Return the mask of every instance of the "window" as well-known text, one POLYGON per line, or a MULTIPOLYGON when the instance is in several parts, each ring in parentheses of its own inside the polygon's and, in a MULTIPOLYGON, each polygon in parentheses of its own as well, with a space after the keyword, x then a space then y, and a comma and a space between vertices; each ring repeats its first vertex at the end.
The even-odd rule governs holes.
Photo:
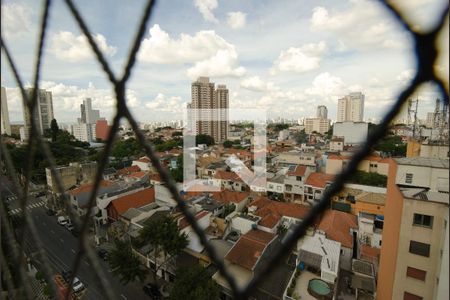
POLYGON ((432 228, 433 220, 433 216, 426 215, 420 214, 416 214, 415 212, 414 216, 413 225, 417 226, 421 226, 425 227, 432 228))
POLYGON ((407 183, 411 184, 413 180, 413 174, 411 173, 406 173, 405 182, 406 183, 407 183))
POLYGON ((429 257, 430 249, 430 245, 428 244, 415 241, 410 241, 410 243, 409 252, 414 254, 422 256, 429 257))
POLYGON ((421 270, 416 268, 410 267, 408 265, 407 269, 406 276, 417 279, 423 281, 425 281, 426 275, 426 271, 421 270))
POLYGON ((408 292, 404 292, 404 298, 402 299, 407 300, 423 300, 423 297, 418 296, 414 294, 408 292))

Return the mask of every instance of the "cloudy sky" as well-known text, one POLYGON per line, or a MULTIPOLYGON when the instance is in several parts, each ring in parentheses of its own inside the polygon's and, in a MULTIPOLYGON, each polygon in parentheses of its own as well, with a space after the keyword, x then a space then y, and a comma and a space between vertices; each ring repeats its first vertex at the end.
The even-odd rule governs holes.
MULTIPOLYGON (((267 110, 269 117, 301 118, 314 115, 317 105, 327 105, 330 119, 336 119, 337 99, 352 91, 362 91, 366 96, 365 117, 377 119, 383 114, 411 77, 415 67, 410 38, 376 1, 352 0, 335 1, 279 0, 167 0, 158 2, 149 23, 127 91, 128 103, 139 122, 180 119, 182 110, 190 99, 190 83, 199 76, 209 76, 213 82, 227 85, 230 91, 230 108, 261 108, 267 110)), ((79 105, 85 97, 93 98, 93 107, 100 109, 103 117, 112 118, 114 99, 111 87, 63 1, 54 1, 50 14, 49 30, 44 55, 41 86, 52 91, 56 118, 59 122, 74 123, 79 115, 79 105)), ((95 1, 81 0, 75 1, 100 47, 117 74, 120 74, 145 3, 141 1, 95 1)), ((10 48, 25 82, 31 83, 33 60, 41 1, 17 1, 2 1, 2 35, 10 48)), ((395 2, 408 14, 408 20, 419 30, 425 30, 433 25, 433 19, 445 4, 446 0, 404 0, 395 2)), ((2 53, 1 84, 6 87, 11 121, 22 122, 22 107, 16 87, 2 53)), ((432 110, 437 93, 431 85, 420 89, 419 116, 432 110)), ((448 74, 448 24, 440 42, 444 53, 436 68, 441 74, 448 74)))

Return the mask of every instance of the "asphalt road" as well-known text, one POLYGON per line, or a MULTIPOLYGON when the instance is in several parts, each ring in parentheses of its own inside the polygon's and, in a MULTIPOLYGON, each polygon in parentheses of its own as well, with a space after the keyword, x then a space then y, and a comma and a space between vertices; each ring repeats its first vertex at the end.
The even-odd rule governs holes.
MULTIPOLYGON (((33 206, 30 202, 29 209, 30 213, 34 221, 45 251, 55 273, 59 273, 62 270, 69 270, 73 264, 78 250, 78 239, 71 234, 65 227, 58 224, 56 216, 50 216, 46 215, 44 206, 33 206)), ((86 292, 83 299, 106 299, 105 294, 93 268, 91 264, 86 257, 82 257, 77 276, 86 287, 86 292)), ((142 292, 142 283, 131 283, 125 286, 112 274, 106 261, 100 261, 100 264, 104 271, 107 280, 110 284, 111 288, 118 299, 149 299, 149 297, 142 292)))

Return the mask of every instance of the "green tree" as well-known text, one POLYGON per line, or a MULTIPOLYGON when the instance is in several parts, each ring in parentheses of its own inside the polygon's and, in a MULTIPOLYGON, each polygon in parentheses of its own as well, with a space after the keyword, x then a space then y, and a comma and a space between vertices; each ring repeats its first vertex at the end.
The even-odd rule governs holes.
POLYGON ((144 280, 147 272, 141 264, 137 256, 133 254, 130 244, 127 242, 116 239, 114 242, 114 246, 113 250, 109 254, 109 263, 110 267, 115 275, 119 276, 121 283, 126 284, 133 281, 137 279, 140 281, 144 280))
POLYGON ((226 204, 224 207, 223 216, 224 218, 228 215, 235 211, 236 209, 236 208, 235 204, 226 204))
POLYGON ((179 182, 183 182, 183 175, 184 177, 183 170, 183 155, 179 155, 177 158, 177 168, 171 169, 170 172, 171 176, 173 177, 175 181, 179 182))
POLYGON ((381 187, 386 187, 387 185, 387 176, 376 173, 370 173, 362 171, 357 171, 350 177, 349 182, 351 183, 381 187))
POLYGON ((154 263, 153 269, 152 267, 154 283, 157 284, 157 272, 171 259, 182 251, 188 244, 187 236, 185 233, 181 233, 177 224, 169 215, 164 215, 158 218, 154 218, 146 222, 140 232, 139 239, 141 244, 149 242, 153 247, 151 253, 154 263))
POLYGON ((219 290, 218 286, 205 269, 200 266, 196 266, 191 268, 178 270, 171 293, 169 299, 174 300, 208 300, 219 299, 219 290))
POLYGON ((306 133, 305 134, 305 130, 301 130, 301 131, 295 134, 294 137, 295 140, 298 144, 307 143, 308 139, 308 137, 306 133))
POLYGON ((227 140, 223 142, 223 146, 226 148, 230 148, 233 147, 233 142, 228 140, 227 140))
POLYGON ((375 145, 374 149, 391 155, 394 156, 405 156, 406 154, 406 149, 407 147, 405 143, 403 142, 401 137, 393 135, 389 136, 385 136, 375 145))
POLYGON ((130 138, 126 140, 120 140, 116 142, 115 143, 112 150, 111 155, 117 158, 121 158, 138 155, 142 154, 142 148, 137 140, 133 138, 130 138))
POLYGON ((180 131, 175 131, 172 133, 172 137, 179 137, 183 136, 183 133, 180 131))
POLYGON ((51 122, 50 126, 52 141, 54 142, 56 141, 59 130, 59 127, 57 123, 56 119, 52 119, 51 122))
POLYGON ((202 144, 206 144, 207 146, 214 145, 215 143, 214 138, 208 135, 202 134, 200 134, 196 136, 196 145, 202 144))

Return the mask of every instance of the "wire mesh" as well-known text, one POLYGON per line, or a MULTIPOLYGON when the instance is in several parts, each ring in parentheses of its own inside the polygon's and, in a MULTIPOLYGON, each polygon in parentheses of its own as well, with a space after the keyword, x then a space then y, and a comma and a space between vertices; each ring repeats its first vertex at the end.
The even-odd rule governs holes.
MULTIPOLYGON (((13 166, 9 151, 0 136, 2 161, 10 176, 20 199, 21 213, 24 220, 20 231, 21 235, 16 236, 10 222, 10 218, 2 202, 0 206, 1 225, 6 235, 6 240, 14 256, 10 258, 19 268, 20 283, 23 288, 23 295, 28 299, 33 299, 32 290, 25 272, 25 234, 28 232, 37 247, 37 255, 43 262, 42 266, 47 282, 52 283, 52 272, 49 266, 49 260, 43 248, 32 219, 27 213, 26 207, 29 200, 28 189, 36 147, 40 147, 49 163, 52 176, 55 180, 57 189, 71 219, 81 227, 75 261, 72 267, 74 277, 78 272, 82 257, 86 256, 92 264, 94 270, 108 299, 116 299, 100 265, 93 248, 87 239, 87 232, 103 172, 107 164, 109 155, 122 118, 129 122, 138 140, 184 215, 200 239, 207 252, 229 285, 236 299, 246 299, 266 274, 288 255, 298 239, 304 235, 306 230, 327 207, 332 196, 341 190, 345 182, 356 170, 359 163, 370 153, 372 148, 386 133, 390 123, 407 100, 422 83, 433 82, 437 85, 444 101, 448 102, 448 87, 443 79, 435 73, 434 67, 439 51, 436 47, 438 35, 444 26, 448 13, 448 4, 438 16, 435 27, 426 33, 420 33, 413 30, 400 11, 388 2, 380 1, 384 6, 413 38, 416 61, 416 74, 408 86, 400 94, 392 107, 375 130, 371 132, 363 146, 352 158, 348 165, 336 178, 329 188, 325 190, 320 200, 310 211, 303 221, 296 226, 290 235, 284 238, 282 244, 266 266, 261 269, 244 288, 238 288, 235 279, 225 267, 223 262, 208 241, 205 235, 179 194, 174 181, 162 165, 156 155, 153 147, 139 128, 125 101, 126 86, 136 61, 136 57, 153 10, 155 1, 147 1, 123 71, 123 75, 118 79, 90 33, 89 28, 72 0, 64 0, 80 29, 86 37, 97 60, 114 89, 116 100, 116 114, 106 143, 104 152, 99 163, 92 191, 89 197, 87 212, 83 218, 78 218, 70 205, 61 180, 56 171, 55 159, 41 135, 33 118, 29 134, 27 164, 24 172, 26 180, 22 189, 17 179, 17 173, 13 166)), ((34 91, 29 99, 25 92, 22 79, 11 54, 2 36, 1 47, 21 93, 24 104, 32 113, 36 105, 42 55, 45 45, 45 37, 52 1, 46 0, 42 4, 42 10, 38 45, 34 73, 34 91)), ((0 262, 5 271, 9 297, 15 298, 7 259, 2 250, 0 257, 0 262)), ((55 294, 55 285, 51 290, 55 294)), ((66 299, 70 296, 67 292, 66 299)))

